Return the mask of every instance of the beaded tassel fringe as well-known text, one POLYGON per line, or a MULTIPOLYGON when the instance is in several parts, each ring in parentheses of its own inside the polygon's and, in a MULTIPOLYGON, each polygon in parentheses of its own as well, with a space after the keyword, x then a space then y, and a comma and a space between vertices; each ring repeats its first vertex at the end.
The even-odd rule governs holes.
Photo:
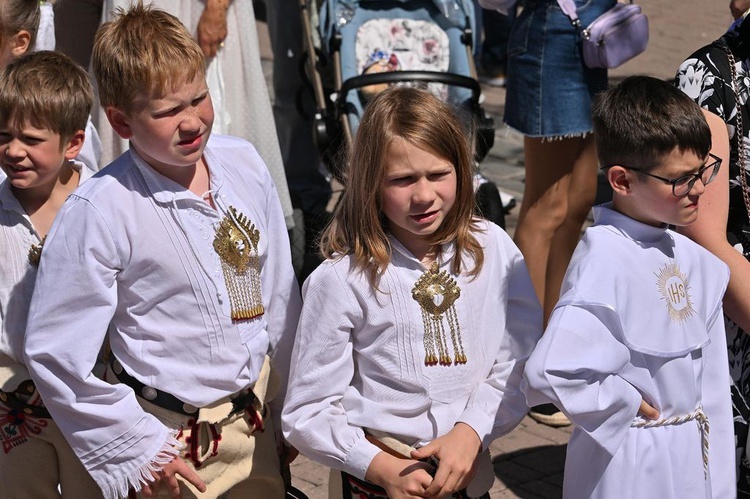
POLYGON ((465 364, 467 361, 462 342, 460 327, 455 308, 455 302, 460 295, 460 289, 455 280, 444 270, 438 273, 438 265, 436 263, 417 280, 412 291, 413 298, 419 303, 422 313, 424 332, 423 342, 425 350, 425 365, 430 366, 438 365, 447 366, 453 364, 465 364), (444 321, 446 320, 449 326, 454 355, 452 360, 449 354, 444 321))
POLYGON ((216 232, 213 244, 216 251, 220 257, 227 290, 230 300, 231 316, 234 321, 249 320, 264 314, 264 310, 261 292, 260 269, 260 261, 258 251, 258 245, 260 238, 259 230, 248 219, 244 214, 238 212, 234 207, 230 207, 226 215, 222 220, 216 232))

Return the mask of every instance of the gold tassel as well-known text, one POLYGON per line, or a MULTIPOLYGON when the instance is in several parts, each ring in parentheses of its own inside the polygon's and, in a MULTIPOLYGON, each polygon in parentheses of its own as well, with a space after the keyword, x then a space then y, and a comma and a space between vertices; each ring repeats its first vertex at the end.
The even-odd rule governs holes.
POLYGON ((468 361, 463 347, 459 323, 454 305, 460 294, 460 288, 455 281, 445 270, 439 271, 438 263, 434 263, 429 270, 425 271, 416 282, 412 291, 413 298, 419 303, 422 313, 424 331, 425 365, 432 366, 439 364, 445 366, 453 364, 464 364, 468 361), (450 330, 454 356, 453 361, 448 352, 448 346, 443 319, 447 319, 450 330))
POLYGON ((221 260, 223 273, 227 290, 230 300, 231 316, 234 321, 249 320, 264 314, 264 309, 261 292, 260 269, 260 261, 258 251, 258 246, 260 239, 260 232, 249 220, 246 216, 230 206, 228 212, 220 223, 215 235, 213 246, 221 260))

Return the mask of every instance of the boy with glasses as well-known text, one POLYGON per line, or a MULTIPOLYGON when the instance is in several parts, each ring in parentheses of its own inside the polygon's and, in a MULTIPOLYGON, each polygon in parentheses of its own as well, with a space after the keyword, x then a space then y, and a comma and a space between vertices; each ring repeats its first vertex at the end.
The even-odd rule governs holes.
POLYGON ((594 126, 599 158, 614 192, 612 204, 595 207, 595 224, 586 231, 572 258, 561 291, 561 297, 549 321, 548 328, 526 365, 524 390, 530 404, 555 403, 576 426, 569 443, 564 478, 564 497, 709 497, 722 498, 735 497, 733 439, 726 346, 722 315, 722 299, 729 278, 727 266, 703 248, 668 228, 695 222, 700 198, 720 167, 721 161, 710 153, 711 133, 700 108, 672 85, 655 78, 631 77, 601 95, 594 107, 594 126))

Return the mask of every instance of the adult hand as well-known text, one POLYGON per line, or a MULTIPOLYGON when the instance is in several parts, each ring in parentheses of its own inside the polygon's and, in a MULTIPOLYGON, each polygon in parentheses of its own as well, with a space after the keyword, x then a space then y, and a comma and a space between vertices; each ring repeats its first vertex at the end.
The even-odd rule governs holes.
POLYGON ((425 497, 440 497, 454 493, 466 487, 476 472, 477 458, 481 449, 481 441, 478 435, 468 424, 458 422, 450 432, 416 451, 412 452, 411 457, 415 459, 424 459, 433 456, 439 459, 437 471, 432 482, 425 491, 425 497))
POLYGON ((206 5, 197 25, 197 41, 206 58, 210 58, 215 56, 222 45, 227 35, 227 19, 226 17, 229 4, 229 0, 207 0, 206 5))
POLYGON ((434 468, 427 463, 406 459, 397 458, 385 452, 380 452, 373 459, 368 468, 365 478, 368 482, 381 486, 385 489, 389 498, 394 499, 409 499, 425 497, 425 491, 432 481, 430 473, 434 468))
POLYGON ((144 485, 142 489, 143 495, 147 497, 155 497, 163 486, 168 490, 173 499, 180 499, 182 496, 180 490, 179 483, 176 477, 178 474, 202 493, 206 491, 206 485, 192 468, 190 468, 180 457, 175 457, 172 461, 166 464, 162 469, 157 472, 152 472, 153 480, 144 485))

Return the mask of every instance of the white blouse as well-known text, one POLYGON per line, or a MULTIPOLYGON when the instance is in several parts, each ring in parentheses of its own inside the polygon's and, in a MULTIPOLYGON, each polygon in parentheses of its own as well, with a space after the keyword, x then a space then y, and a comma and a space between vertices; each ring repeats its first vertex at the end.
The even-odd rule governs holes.
MULTIPOLYGON (((30 218, 14 195, 6 176, 0 185, 0 379, 0 389, 7 391, 14 391, 22 381, 31 379, 23 362, 23 344, 28 312, 37 273, 37 266, 30 264, 28 256, 31 246, 40 244, 41 239, 30 218)), ((81 163, 72 161, 71 165, 79 174, 79 185, 92 176, 93 172, 81 163)))
MULTIPOLYGON (((467 362, 463 365, 425 366, 424 325, 421 307, 412 296, 412 288, 426 269, 395 238, 391 238, 392 259, 379 282, 380 291, 374 290, 363 273, 353 269, 351 256, 323 263, 308 279, 303 288, 304 304, 294 349, 289 388, 282 417, 284 435, 300 452, 328 466, 364 479, 369 463, 380 450, 365 439, 363 427, 388 433, 409 445, 422 446, 447 433, 458 421, 470 425, 479 435, 485 449, 493 439, 513 429, 528 411, 525 399, 519 388, 524 363, 542 332, 542 314, 522 256, 507 234, 494 224, 481 221, 482 232, 476 234, 485 252, 485 265, 477 278, 453 275, 461 290, 455 305, 467 362)), ((452 244, 444 247, 441 269, 449 271, 454 249, 452 244)), ((450 345, 450 333, 446 323, 446 334, 450 345)))
MULTIPOLYGON (((299 290, 292 269, 288 235, 274 184, 257 151, 244 140, 223 136, 212 136, 204 152, 215 210, 206 201, 153 170, 131 149, 95 176, 67 200, 47 238, 28 322, 26 344, 27 364, 49 411, 81 460, 109 498, 131 485, 139 489, 138 476, 168 443, 169 430, 155 418, 142 410, 129 386, 108 384, 90 374, 107 331, 113 353, 129 374, 145 384, 167 392, 196 407, 203 407, 253 384, 268 352, 284 386, 300 305, 299 290), (231 205, 248 218, 260 232, 258 248, 264 316, 247 322, 232 322, 230 302, 219 258, 212 245, 217 226, 231 205)), ((275 402, 280 406, 284 390, 275 402)))

